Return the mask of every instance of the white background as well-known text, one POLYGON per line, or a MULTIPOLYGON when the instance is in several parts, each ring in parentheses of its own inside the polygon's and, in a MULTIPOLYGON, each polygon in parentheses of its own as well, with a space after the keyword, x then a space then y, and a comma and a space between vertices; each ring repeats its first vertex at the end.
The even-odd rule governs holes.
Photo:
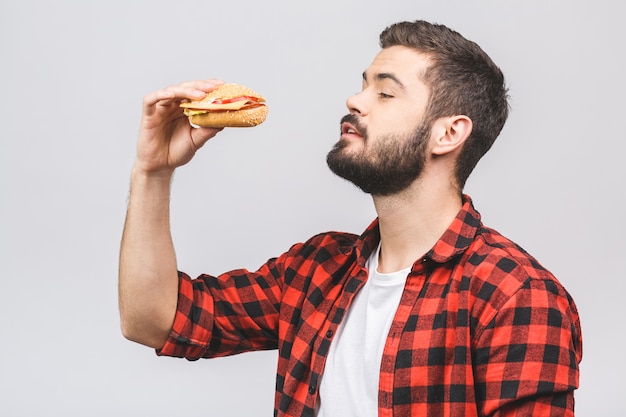
POLYGON ((512 98, 512 114, 501 136, 466 186, 486 224, 512 238, 553 271, 575 298, 581 315, 584 335, 581 387, 577 394, 577 416, 625 416, 624 308, 626 231, 624 213, 626 83, 624 9, 620 1, 312 1, 118 1, 0 1, 0 416, 165 416, 169 415, 272 416, 276 352, 264 352, 196 362, 156 357, 150 349, 126 341, 120 334, 117 307, 117 259, 142 98, 146 93, 188 79, 215 77, 248 85, 267 97, 271 111, 267 121, 255 129, 227 130, 206 145, 191 164, 179 170, 174 181, 172 224, 180 268, 191 274, 218 273, 236 267, 252 268, 316 233, 332 229, 361 232, 375 216, 370 198, 328 172, 324 156, 339 136, 339 118, 345 114, 345 98, 360 90, 361 74, 378 51, 378 32, 395 21, 423 19, 444 23, 480 44, 505 71, 512 98))

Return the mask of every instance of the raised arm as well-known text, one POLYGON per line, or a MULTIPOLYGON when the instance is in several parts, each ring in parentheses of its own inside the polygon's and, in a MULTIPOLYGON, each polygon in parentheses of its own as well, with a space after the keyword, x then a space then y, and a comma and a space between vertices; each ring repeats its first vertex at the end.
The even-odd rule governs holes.
POLYGON ((173 322, 177 304, 178 286, 176 259, 170 231, 169 213, 170 183, 175 169, 189 162, 195 154, 207 141, 218 133, 220 129, 192 128, 179 107, 180 102, 185 99, 198 100, 222 82, 214 80, 181 83, 150 94, 144 98, 143 111, 137 145, 137 155, 132 171, 129 204, 121 243, 119 273, 119 302, 122 332, 126 338, 157 349, 165 343, 173 322))

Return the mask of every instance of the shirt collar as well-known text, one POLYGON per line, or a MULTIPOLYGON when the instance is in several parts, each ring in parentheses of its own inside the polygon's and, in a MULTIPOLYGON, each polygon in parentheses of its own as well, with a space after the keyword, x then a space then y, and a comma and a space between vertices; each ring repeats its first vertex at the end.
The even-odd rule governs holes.
MULTIPOLYGON (((462 206, 459 212, 448 228, 441 237, 427 253, 426 257, 438 263, 443 263, 466 250, 474 239, 478 231, 482 226, 481 217, 479 213, 474 207, 471 198, 467 195, 463 195, 462 200, 462 206)), ((360 263, 364 264, 373 250, 376 248, 380 240, 380 235, 378 219, 375 219, 361 235, 359 239, 355 242, 355 249, 360 263)))
POLYGON ((481 217, 477 210, 475 210, 471 198, 467 195, 463 195, 463 205, 455 218, 447 229, 426 256, 439 263, 443 263, 455 256, 464 252, 468 248, 475 237, 478 231, 482 226, 481 217))

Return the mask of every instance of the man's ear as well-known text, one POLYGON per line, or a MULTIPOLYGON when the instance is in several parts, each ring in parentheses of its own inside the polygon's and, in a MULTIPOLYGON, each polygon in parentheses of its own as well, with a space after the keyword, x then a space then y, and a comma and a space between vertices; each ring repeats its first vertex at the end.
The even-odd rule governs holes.
POLYGON ((471 134, 473 125, 471 119, 464 115, 457 115, 453 116, 439 118, 433 123, 431 142, 432 146, 431 151, 432 154, 442 156, 461 148, 465 141, 471 134))

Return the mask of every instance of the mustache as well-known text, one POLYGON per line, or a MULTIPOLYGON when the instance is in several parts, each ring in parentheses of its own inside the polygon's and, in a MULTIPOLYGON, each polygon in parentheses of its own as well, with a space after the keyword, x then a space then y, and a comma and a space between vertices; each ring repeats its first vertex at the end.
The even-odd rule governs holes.
POLYGON ((367 128, 362 122, 359 116, 352 114, 348 114, 343 116, 340 122, 340 125, 345 122, 350 124, 355 127, 359 134, 363 137, 364 141, 366 141, 368 136, 367 133, 367 128))

